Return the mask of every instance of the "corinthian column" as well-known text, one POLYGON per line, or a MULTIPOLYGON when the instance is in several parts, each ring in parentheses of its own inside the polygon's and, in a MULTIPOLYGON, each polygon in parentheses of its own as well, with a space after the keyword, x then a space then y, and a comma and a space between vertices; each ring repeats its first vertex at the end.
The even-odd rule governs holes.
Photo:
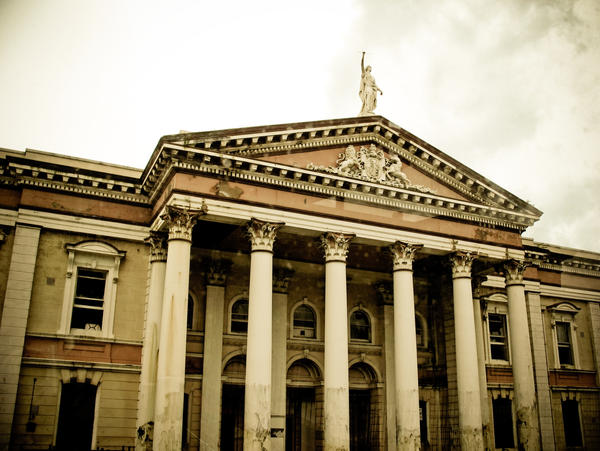
POLYGON ((155 414, 154 449, 160 451, 181 450, 183 411, 183 402, 185 375, 186 333, 191 239, 192 229, 198 217, 202 212, 189 210, 168 206, 162 218, 168 226, 168 251, 165 276, 158 363, 155 414))
POLYGON ((320 237, 325 254, 325 297, 324 402, 324 451, 349 451, 349 388, 348 365, 348 344, 346 266, 346 261, 349 245, 353 235, 338 233, 327 232, 320 237))
POLYGON ((150 247, 150 283, 146 308, 140 380, 139 388, 136 451, 152 449, 152 444, 155 402, 158 352, 159 348, 159 336, 161 328, 161 319, 167 255, 166 246, 166 234, 153 232, 146 240, 150 247))
POLYGON ((456 351, 457 382, 459 417, 459 423, 461 447, 463 451, 479 450, 483 449, 483 445, 477 353, 471 281, 471 267, 474 257, 470 252, 457 252, 451 256, 453 281, 454 316, 456 351))
POLYGON ((267 451, 271 449, 271 417, 272 319, 272 285, 273 273, 272 269, 273 253, 273 245, 277 230, 281 227, 282 223, 271 223, 253 219, 248 223, 248 233, 251 243, 251 251, 247 349, 245 395, 244 432, 244 451, 267 451))
POLYGON ((517 432, 519 449, 532 450, 540 449, 540 439, 537 418, 536 399, 527 310, 526 308, 523 275, 526 265, 523 261, 511 260, 504 265, 508 303, 508 312, 510 327, 510 342, 512 355, 515 407, 517 415, 517 432))
POLYGON ((414 294, 412 265, 415 253, 421 246, 397 242, 391 246, 393 258, 394 306, 394 330, 396 406, 396 449, 408 451, 420 449, 419 397, 417 352, 414 301, 414 294))

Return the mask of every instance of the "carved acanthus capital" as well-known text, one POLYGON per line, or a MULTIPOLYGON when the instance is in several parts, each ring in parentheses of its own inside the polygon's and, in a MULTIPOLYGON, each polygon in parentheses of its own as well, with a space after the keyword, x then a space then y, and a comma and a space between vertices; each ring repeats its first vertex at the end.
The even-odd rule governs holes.
POLYGON ((386 305, 393 305, 393 290, 392 283, 388 281, 378 281, 375 285, 379 298, 381 304, 386 305))
POLYGON ((503 266, 504 268, 505 281, 507 286, 514 285, 523 284, 523 278, 525 269, 530 265, 526 262, 512 259, 505 262, 503 266))
POLYGON ((274 292, 287 294, 288 292, 289 281, 290 281, 295 271, 289 268, 279 267, 275 267, 273 273, 273 290, 274 292))
POLYGON ((206 281, 207 285, 220 286, 225 286, 227 279, 232 263, 230 260, 220 259, 207 259, 203 261, 206 273, 206 281))
POLYGON ((169 233, 168 240, 183 240, 191 242, 192 236, 192 231, 193 227, 196 223, 199 216, 206 214, 207 209, 205 204, 203 204, 203 208, 199 210, 194 210, 171 206, 167 206, 165 212, 161 217, 167 225, 169 233))
POLYGON ((411 244, 397 241, 389 247, 391 251, 393 259, 393 271, 404 270, 408 270, 412 271, 412 264, 414 260, 416 252, 424 246, 417 244, 411 244))
POLYGON ((458 251, 450 255, 450 259, 452 266, 452 274, 453 278, 471 278, 471 270, 472 264, 475 259, 477 255, 470 252, 458 251))
POLYGON ((349 234, 330 232, 326 232, 321 235, 321 245, 324 251, 326 262, 335 261, 345 262, 347 257, 350 243, 355 236, 354 234, 349 234))
POLYGON ((163 262, 167 260, 167 234, 163 232, 150 232, 150 234, 145 240, 146 243, 150 245, 150 263, 159 262, 163 262))
POLYGON ((247 225, 247 230, 251 243, 251 251, 267 251, 272 252, 277 231, 284 223, 276 223, 268 222, 252 218, 247 225))

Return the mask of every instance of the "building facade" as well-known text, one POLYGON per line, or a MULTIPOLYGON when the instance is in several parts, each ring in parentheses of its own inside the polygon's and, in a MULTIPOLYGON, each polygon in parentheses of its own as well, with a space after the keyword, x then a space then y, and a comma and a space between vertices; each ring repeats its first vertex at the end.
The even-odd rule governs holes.
POLYGON ((521 234, 541 216, 541 211, 379 115, 364 117, 174 135, 162 137, 143 170, 41 152, 0 150, 0 390, 0 449, 88 449, 223 450, 540 449, 600 449, 600 254, 534 242, 521 234))

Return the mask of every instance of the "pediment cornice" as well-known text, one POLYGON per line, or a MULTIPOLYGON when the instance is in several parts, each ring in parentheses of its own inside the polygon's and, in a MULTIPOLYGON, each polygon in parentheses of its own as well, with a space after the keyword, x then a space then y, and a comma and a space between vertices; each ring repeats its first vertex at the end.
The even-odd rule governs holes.
POLYGON ((160 161, 160 150, 164 144, 173 144, 198 151, 203 150, 258 159, 265 156, 286 153, 303 152, 336 146, 375 144, 390 154, 398 155, 401 160, 476 203, 529 215, 539 218, 542 213, 540 211, 439 150, 380 116, 362 117, 291 124, 287 124, 165 136, 161 139, 150 163, 144 173, 144 178, 152 175, 154 161, 160 161))

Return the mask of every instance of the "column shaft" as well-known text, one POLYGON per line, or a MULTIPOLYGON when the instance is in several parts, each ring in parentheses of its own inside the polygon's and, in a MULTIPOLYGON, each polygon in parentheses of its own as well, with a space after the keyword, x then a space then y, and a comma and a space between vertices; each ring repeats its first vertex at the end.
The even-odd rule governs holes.
POLYGON ((183 404, 185 377, 187 318, 191 240, 191 232, 198 213, 172 207, 167 207, 167 213, 162 217, 169 225, 169 237, 164 289, 157 376, 153 449, 159 451, 169 451, 182 449, 183 404))
POLYGON ((538 450, 540 446, 539 427, 538 427, 535 389, 527 310, 526 306, 523 279, 523 272, 526 266, 521 262, 513 261, 505 265, 506 285, 508 301, 508 310, 510 326, 510 343, 511 347, 514 385, 515 410, 517 415, 517 434, 520 449, 531 450, 538 450))
POLYGON ((159 349, 159 338, 161 327, 162 305, 166 267, 166 260, 165 237, 154 235, 147 240, 151 244, 150 267, 150 279, 146 309, 146 313, 143 342, 140 380, 138 402, 138 416, 137 423, 138 429, 136 447, 137 451, 151 449, 151 438, 153 434, 151 424, 154 420, 158 353, 159 349))
POLYGON ((271 409, 272 357, 272 307, 273 255, 272 250, 276 232, 281 225, 269 223, 254 219, 247 225, 252 247, 251 252, 249 292, 249 303, 245 392, 244 435, 244 451, 267 451, 271 449, 271 409))
POLYGON ((348 341, 346 269, 346 257, 351 236, 342 234, 327 233, 321 236, 326 255, 325 272, 325 321, 324 384, 324 451, 348 451, 350 443, 349 436, 349 387, 348 364, 348 341))
POLYGON ((394 258, 393 288, 394 294, 395 376, 396 398, 396 450, 420 450, 419 400, 418 369, 415 320, 414 295, 412 264, 414 253, 417 247, 397 242, 392 247, 394 258))
POLYGON ((473 256, 468 253, 456 253, 453 257, 453 289, 456 356, 460 438, 462 451, 483 450, 482 428, 477 353, 470 272, 473 256))

